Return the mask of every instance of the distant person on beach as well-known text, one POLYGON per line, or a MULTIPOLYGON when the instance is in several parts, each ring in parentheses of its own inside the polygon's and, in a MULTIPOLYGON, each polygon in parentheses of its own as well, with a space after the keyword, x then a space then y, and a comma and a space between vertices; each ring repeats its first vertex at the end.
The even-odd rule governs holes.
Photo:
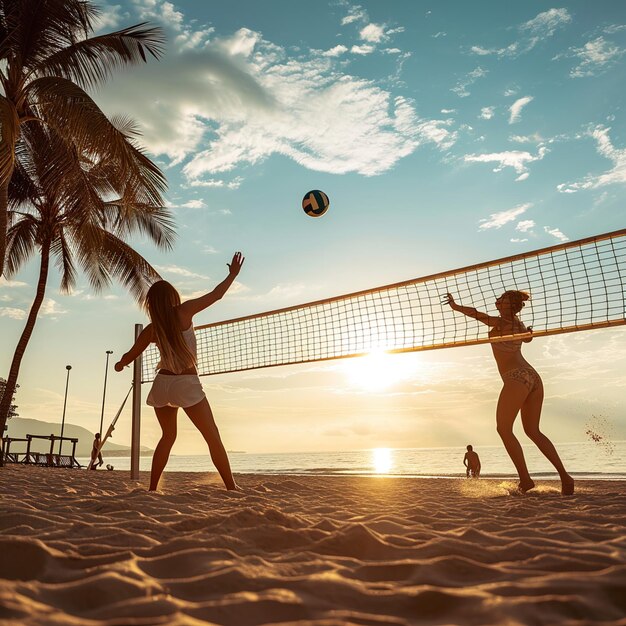
POLYGON ((132 347, 115 365, 115 370, 119 372, 133 361, 154 341, 159 349, 162 358, 157 366, 158 371, 146 400, 147 404, 153 407, 162 430, 162 436, 156 447, 152 462, 150 491, 156 490, 177 435, 177 408, 182 408, 207 442, 212 460, 228 490, 239 490, 232 474, 228 457, 197 373, 196 340, 193 325, 193 316, 205 309, 223 297, 239 273, 244 259, 239 251, 233 256, 227 277, 210 292, 200 297, 181 302, 180 295, 169 282, 161 280, 151 286, 146 296, 145 305, 151 321, 142 331, 132 347))
POLYGON ((477 478, 480 476, 481 466, 480 459, 477 453, 473 449, 473 445, 467 445, 467 451, 465 454, 463 462, 466 467, 466 472, 467 478, 477 478))
POLYGON ((96 433, 92 446, 91 457, 91 470, 96 470, 99 466, 103 465, 103 459, 100 448, 101 444, 101 433, 96 433))
POLYGON ((521 445, 513 433, 513 424, 520 410, 524 431, 557 470, 561 479, 563 495, 570 495, 574 493, 574 480, 566 471, 554 446, 547 436, 540 431, 539 425, 544 395, 542 380, 537 372, 523 357, 521 351, 522 342, 529 343, 532 339, 532 327, 526 327, 517 316, 530 296, 527 292, 510 290, 503 293, 495 302, 500 316, 491 316, 475 309, 457 304, 450 292, 446 296, 446 303, 453 309, 490 327, 489 337, 494 338, 516 334, 528 334, 526 338, 490 343, 503 384, 496 410, 497 430, 519 475, 519 490, 524 493, 534 488, 535 484, 529 474, 521 445))

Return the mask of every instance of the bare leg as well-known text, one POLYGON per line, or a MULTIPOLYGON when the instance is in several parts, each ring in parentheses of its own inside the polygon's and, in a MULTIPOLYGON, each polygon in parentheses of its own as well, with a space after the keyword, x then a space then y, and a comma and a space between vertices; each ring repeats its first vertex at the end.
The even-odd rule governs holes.
POLYGON ((565 495, 570 495, 574 493, 574 480, 566 471, 562 462, 553 444, 547 436, 540 431, 539 425, 544 394, 543 387, 541 386, 534 390, 528 397, 521 408, 521 417, 525 432, 528 436, 537 446, 544 455, 553 465, 559 474, 562 484, 562 493, 565 495))
POLYGON ((157 445, 153 456, 150 483, 150 491, 156 491, 162 473, 168 460, 171 449, 176 439, 177 433, 177 408, 166 406, 164 407, 155 408, 156 415, 162 430, 162 436, 157 445))
POLYGON ((198 430, 200 431, 209 447, 211 458, 221 477, 225 485, 228 490, 234 490, 238 489, 232 474, 228 457, 224 447, 209 404, 205 397, 202 401, 193 406, 184 408, 184 410, 198 430))
POLYGON ((521 446, 513 432, 513 424, 522 405, 528 393, 527 387, 522 383, 514 381, 507 381, 503 387, 498 400, 496 417, 497 425, 497 430, 511 459, 516 467, 520 480, 519 487, 520 491, 525 492, 532 489, 535 485, 529 474, 521 446))

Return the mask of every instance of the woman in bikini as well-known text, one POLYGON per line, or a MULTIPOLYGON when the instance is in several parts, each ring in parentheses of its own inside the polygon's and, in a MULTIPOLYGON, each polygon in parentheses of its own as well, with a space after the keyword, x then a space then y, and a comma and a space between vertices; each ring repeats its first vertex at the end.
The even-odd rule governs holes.
MULTIPOLYGON (((544 394, 542 381, 538 373, 523 357, 521 351, 522 342, 530 342, 533 338, 529 335, 523 339, 490 343, 503 384, 496 411, 497 430, 511 459, 516 467, 520 479, 519 490, 524 493, 535 487, 527 468, 521 445, 513 433, 513 424, 520 410, 524 431, 557 470, 561 479, 563 495, 571 495, 574 491, 574 480, 566 471, 554 446, 548 437, 540 431, 539 425, 544 394)), ((490 327, 489 336, 493 338, 511 335, 532 333, 532 328, 524 326, 517 316, 530 296, 524 291, 506 291, 495 302, 500 315, 494 316, 457 304, 451 294, 447 293, 446 302, 453 309, 490 327)))
POLYGON ((182 408, 207 442, 212 460, 228 490, 239 490, 232 475, 228 457, 198 376, 196 365, 196 340, 193 327, 193 316, 223 297, 237 276, 244 261, 241 252, 236 252, 229 266, 229 274, 214 290, 200 297, 182 302, 176 289, 166 281, 159 281, 150 286, 144 303, 151 321, 142 331, 132 347, 115 365, 115 370, 119 372, 133 361, 154 341, 159 349, 162 358, 157 366, 157 373, 146 401, 148 405, 153 406, 162 431, 162 436, 154 452, 151 471, 150 490, 155 491, 177 435, 177 408, 182 408))

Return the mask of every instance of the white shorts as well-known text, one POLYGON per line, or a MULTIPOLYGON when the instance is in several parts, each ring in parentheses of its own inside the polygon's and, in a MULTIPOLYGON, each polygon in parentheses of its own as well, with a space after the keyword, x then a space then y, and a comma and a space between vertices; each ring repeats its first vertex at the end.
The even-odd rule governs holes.
POLYGON ((157 408, 166 406, 183 408, 192 406, 198 403, 206 397, 201 383, 197 374, 187 375, 167 375, 158 373, 154 380, 146 401, 147 405, 157 408))

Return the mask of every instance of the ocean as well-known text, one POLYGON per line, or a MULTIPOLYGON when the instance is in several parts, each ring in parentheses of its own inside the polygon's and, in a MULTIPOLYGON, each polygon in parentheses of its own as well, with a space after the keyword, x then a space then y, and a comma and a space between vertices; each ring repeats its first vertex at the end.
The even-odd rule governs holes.
MULTIPOLYGON (((466 475, 463 462, 465 446, 454 447, 397 449, 384 448, 339 452, 257 453, 228 452, 233 472, 242 473, 306 475, 345 475, 419 477, 457 477, 466 475)), ((568 471, 576 478, 626 480, 626 441, 604 441, 597 442, 564 443, 555 445, 568 471)), ((488 478, 512 478, 516 476, 513 465, 502 445, 473 447, 480 457, 482 466, 481 476, 488 478)), ((207 455, 172 455, 165 471, 182 472, 199 472, 216 471, 207 452, 207 455)), ((534 446, 524 445, 524 451, 531 475, 536 478, 554 478, 558 477, 552 466, 534 446)), ((130 457, 107 457, 105 448, 103 453, 105 464, 110 463, 117 470, 130 470, 130 457)), ((142 471, 150 471, 151 457, 140 457, 140 467, 142 471)), ((88 459, 78 459, 86 466, 88 459)))

